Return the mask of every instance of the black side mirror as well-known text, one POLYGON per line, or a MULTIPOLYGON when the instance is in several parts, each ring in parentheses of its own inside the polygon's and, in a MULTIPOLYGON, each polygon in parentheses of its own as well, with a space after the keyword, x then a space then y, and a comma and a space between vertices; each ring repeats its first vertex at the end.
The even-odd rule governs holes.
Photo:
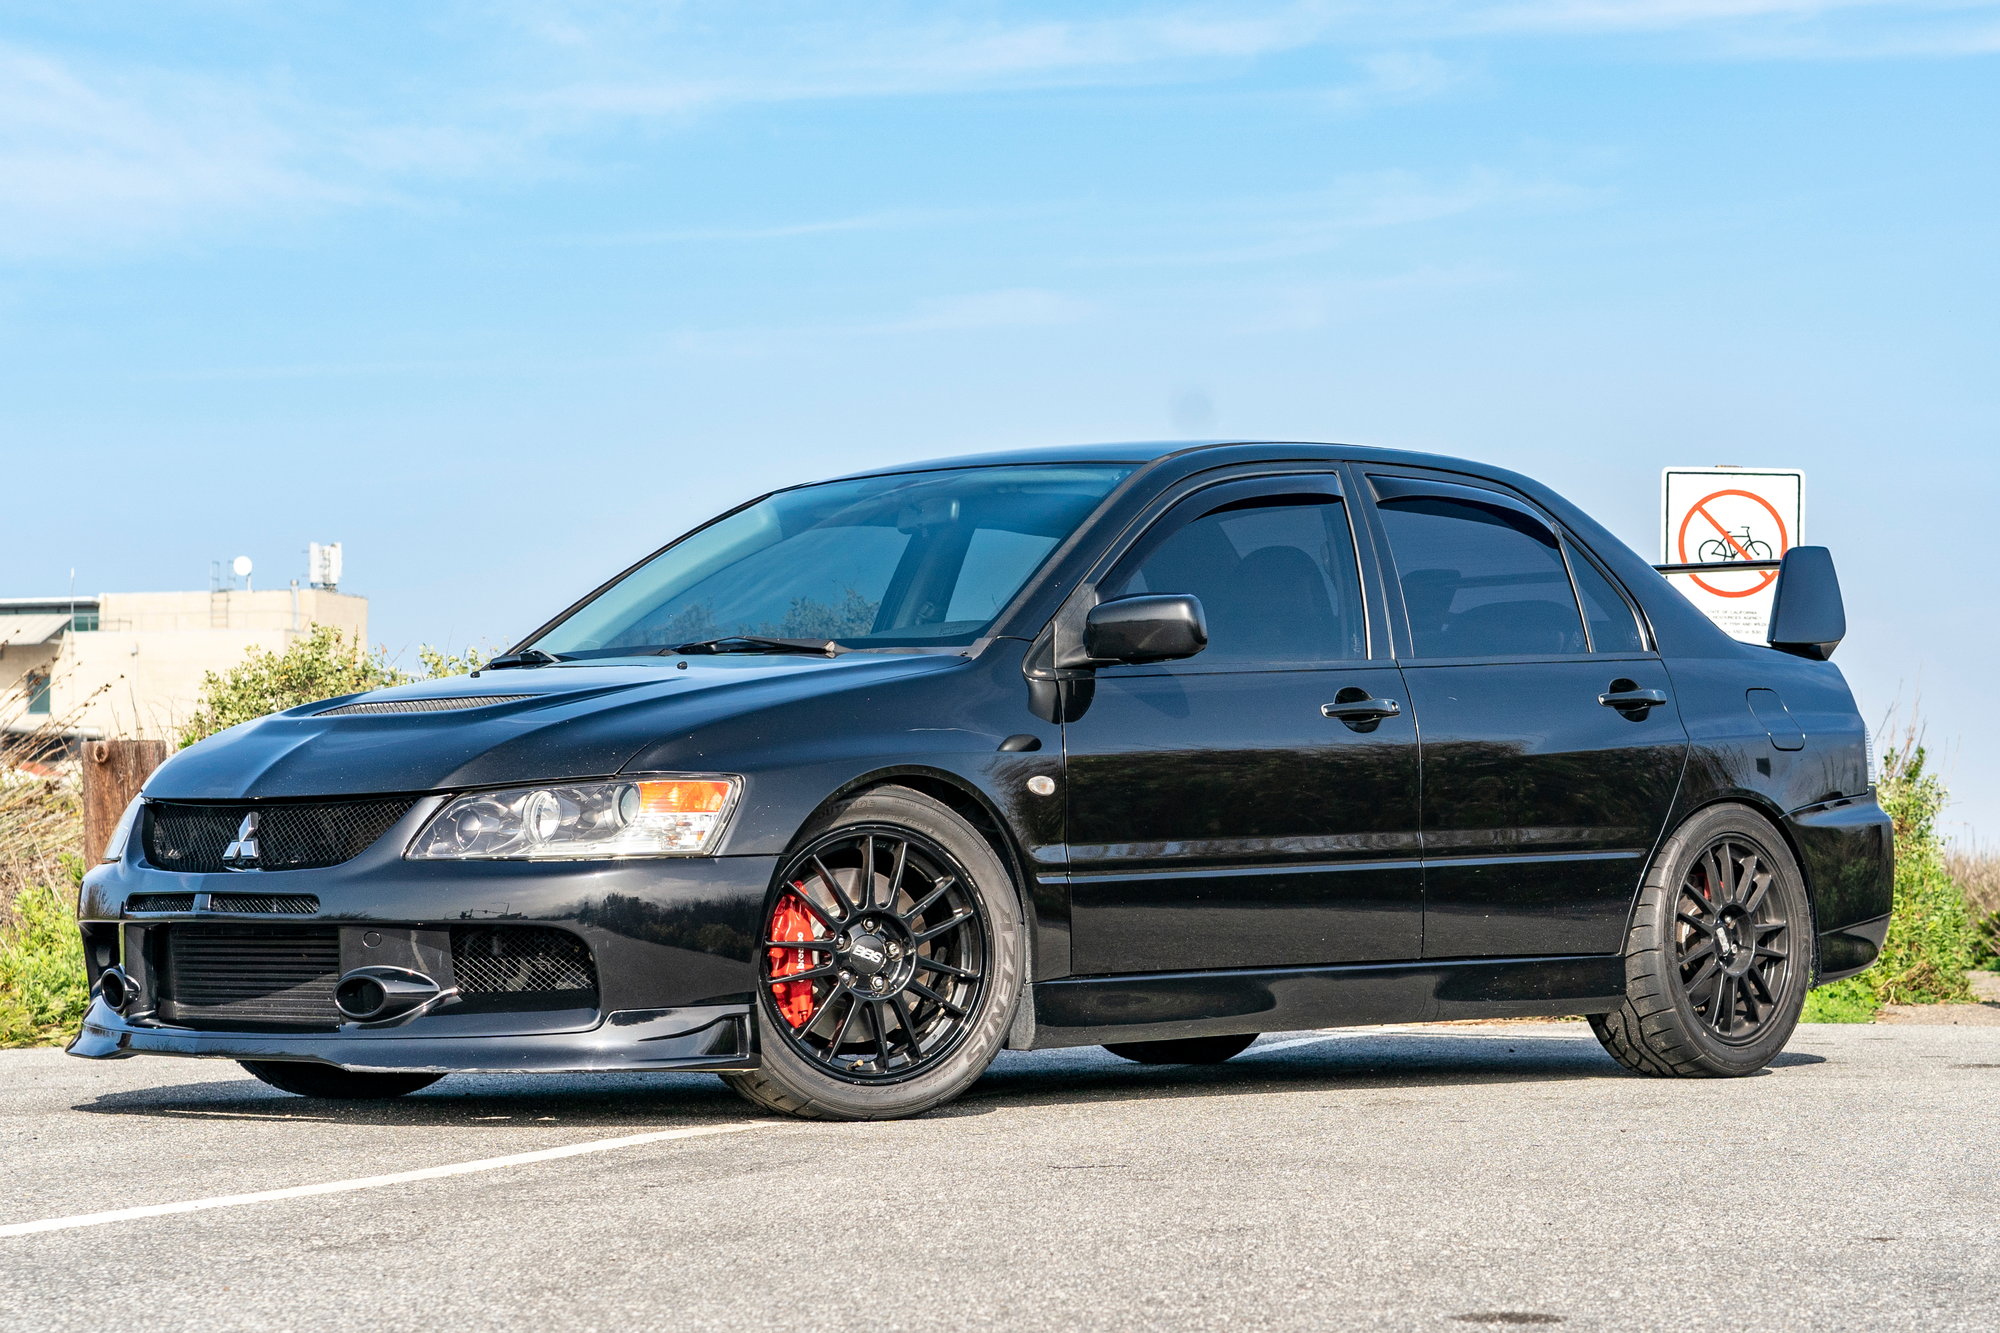
POLYGON ((1191 657, 1204 649, 1208 641, 1206 621, 1199 599, 1191 595, 1148 595, 1121 598, 1100 603, 1088 612, 1084 630, 1084 650, 1091 660, 1106 663, 1146 663, 1191 657))
POLYGON ((1846 623, 1843 599, 1829 549, 1821 546, 1799 546, 1787 551, 1782 558, 1766 640, 1775 649, 1815 660, 1828 660, 1846 634, 1846 623))

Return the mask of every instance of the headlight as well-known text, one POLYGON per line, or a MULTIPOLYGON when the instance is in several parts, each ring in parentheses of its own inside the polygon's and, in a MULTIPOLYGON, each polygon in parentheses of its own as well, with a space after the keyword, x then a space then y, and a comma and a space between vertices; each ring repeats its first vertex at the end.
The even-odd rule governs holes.
POLYGON ((733 806, 741 781, 735 778, 707 777, 549 785, 468 794, 454 799, 429 821, 405 854, 412 859, 574 859, 697 854, 712 849, 733 806))
POLYGON ((107 863, 121 860, 143 806, 143 798, 135 797, 128 805, 107 841, 101 856, 101 861, 107 863))

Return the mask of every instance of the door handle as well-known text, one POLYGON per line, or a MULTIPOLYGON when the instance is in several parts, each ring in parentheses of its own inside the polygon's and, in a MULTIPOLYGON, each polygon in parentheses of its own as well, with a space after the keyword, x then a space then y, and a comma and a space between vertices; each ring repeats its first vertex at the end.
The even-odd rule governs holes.
POLYGON ((1626 688, 1600 694, 1597 701, 1602 705, 1625 711, 1644 712, 1667 703, 1669 698, 1663 690, 1649 688, 1626 688))
POLYGON ((1321 712, 1326 717, 1348 723, 1371 722, 1400 715, 1401 706, 1398 700, 1385 698, 1362 698, 1348 701, 1340 701, 1321 705, 1321 712))

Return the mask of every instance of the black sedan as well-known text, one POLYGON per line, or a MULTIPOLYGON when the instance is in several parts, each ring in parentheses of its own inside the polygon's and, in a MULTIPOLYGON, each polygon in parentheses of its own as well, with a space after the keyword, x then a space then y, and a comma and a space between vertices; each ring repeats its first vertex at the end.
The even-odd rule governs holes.
POLYGON ((1458 459, 1318 444, 1214 443, 1048 449, 909 465, 774 492, 719 517, 616 576, 475 674, 323 701, 232 729, 179 754, 154 775, 83 892, 80 917, 95 999, 70 1052, 95 1059, 153 1053, 233 1059, 273 1086, 312 1096, 392 1097, 457 1071, 710 1070, 757 1104, 812 1117, 871 1118, 918 1114, 963 1092, 1000 1050, 1098 1044, 1141 1062, 1220 1062, 1271 1030, 1496 1016, 1585 1014, 1613 1057, 1649 1075, 1728 1076, 1757 1071, 1788 1041, 1809 986, 1857 973, 1877 957, 1891 904, 1892 837, 1871 789, 1864 724, 1831 655, 1845 628, 1831 563, 1818 547, 1788 553, 1766 646, 1733 641, 1599 524, 1533 480, 1458 459))

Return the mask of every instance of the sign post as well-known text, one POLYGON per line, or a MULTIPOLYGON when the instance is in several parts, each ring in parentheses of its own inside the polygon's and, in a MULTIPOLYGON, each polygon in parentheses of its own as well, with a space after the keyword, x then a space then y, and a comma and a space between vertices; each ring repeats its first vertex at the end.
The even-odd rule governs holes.
MULTIPOLYGON (((1716 564, 1776 561, 1802 541, 1804 473, 1798 469, 1716 467, 1670 467, 1663 470, 1662 559, 1666 564, 1716 564)), ((1737 640, 1765 643, 1777 575, 1774 570, 1673 573, 1667 576, 1708 617, 1737 640)))

